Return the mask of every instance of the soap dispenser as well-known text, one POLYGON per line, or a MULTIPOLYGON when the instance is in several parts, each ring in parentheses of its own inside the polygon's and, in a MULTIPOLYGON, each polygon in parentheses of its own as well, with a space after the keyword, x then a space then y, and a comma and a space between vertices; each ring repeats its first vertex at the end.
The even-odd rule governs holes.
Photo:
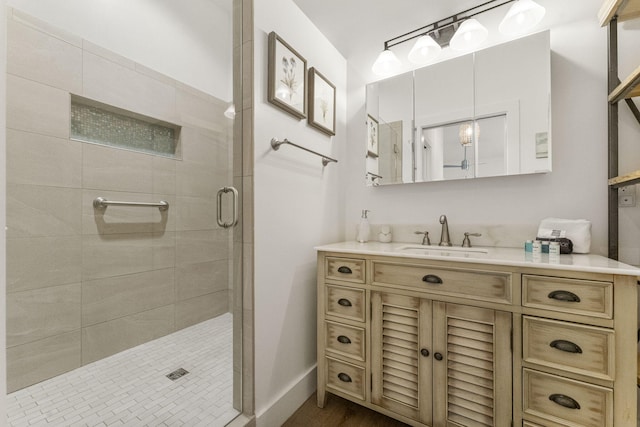
POLYGON ((370 225, 368 220, 367 215, 370 211, 365 209, 366 210, 362 210, 362 216, 358 227, 356 239, 358 242, 363 243, 367 242, 369 239, 370 229, 370 225))

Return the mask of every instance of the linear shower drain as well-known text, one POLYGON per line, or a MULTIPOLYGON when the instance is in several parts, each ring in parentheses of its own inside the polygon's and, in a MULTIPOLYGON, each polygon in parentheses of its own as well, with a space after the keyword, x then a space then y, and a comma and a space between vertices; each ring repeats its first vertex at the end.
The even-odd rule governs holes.
POLYGON ((189 373, 189 372, 182 368, 180 368, 166 375, 166 377, 173 381, 174 381, 189 373))

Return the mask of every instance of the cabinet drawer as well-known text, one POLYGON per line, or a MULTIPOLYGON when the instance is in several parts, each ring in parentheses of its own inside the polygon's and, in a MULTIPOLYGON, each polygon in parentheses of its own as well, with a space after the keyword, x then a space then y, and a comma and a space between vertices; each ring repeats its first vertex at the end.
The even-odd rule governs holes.
POLYGON ((526 316, 523 319, 523 357, 525 361, 545 366, 562 369, 566 371, 612 381, 614 380, 615 342, 613 331, 608 329, 577 325, 570 323, 530 317, 526 316))
POLYGON ((363 322, 365 321, 365 291, 362 289, 348 288, 336 285, 327 284, 325 288, 326 292, 326 314, 363 322))
POLYGON ((413 287, 433 293, 459 296, 482 300, 505 303, 512 303, 512 274, 508 273, 472 270, 450 269, 440 267, 420 266, 415 266, 386 263, 373 263, 373 283, 404 285, 413 287))
POLYGON ((525 416, 530 415, 547 420, 553 425, 565 425, 589 427, 613 427, 613 393, 610 389, 539 372, 531 370, 524 369, 524 398, 523 407, 525 416))
POLYGON ((334 257, 326 257, 325 274, 326 279, 334 280, 338 280, 359 283, 364 283, 365 279, 365 261, 361 259, 338 258, 334 257))
POLYGON ((523 307, 539 308, 597 317, 611 319, 613 314, 613 284, 609 282, 599 282, 584 280, 537 276, 523 275, 523 307))
POLYGON ((325 382, 328 388, 336 390, 350 395, 359 399, 364 400, 365 396, 365 371, 363 367, 347 363, 328 357, 326 359, 325 382))
POLYGON ((331 322, 325 322, 325 346, 327 351, 341 354, 361 361, 365 361, 365 329, 354 327, 331 322))

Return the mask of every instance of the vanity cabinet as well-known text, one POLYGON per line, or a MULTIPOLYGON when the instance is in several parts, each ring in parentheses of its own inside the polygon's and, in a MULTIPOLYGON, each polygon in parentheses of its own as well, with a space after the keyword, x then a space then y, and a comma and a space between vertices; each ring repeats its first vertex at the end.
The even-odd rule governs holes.
POLYGON ((338 252, 336 248, 318 251, 318 406, 323 407, 330 392, 414 426, 549 426, 621 427, 636 425, 636 276, 598 272, 574 271, 568 266, 503 265, 472 260, 463 261, 338 252))

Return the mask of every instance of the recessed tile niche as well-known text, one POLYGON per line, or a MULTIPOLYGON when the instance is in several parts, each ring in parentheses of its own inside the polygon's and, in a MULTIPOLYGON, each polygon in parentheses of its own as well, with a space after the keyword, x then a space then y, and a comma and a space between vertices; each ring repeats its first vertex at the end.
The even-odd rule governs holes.
POLYGON ((180 158, 179 142, 180 126, 132 112, 75 95, 71 95, 71 139, 85 142, 131 150, 171 158, 180 158))

